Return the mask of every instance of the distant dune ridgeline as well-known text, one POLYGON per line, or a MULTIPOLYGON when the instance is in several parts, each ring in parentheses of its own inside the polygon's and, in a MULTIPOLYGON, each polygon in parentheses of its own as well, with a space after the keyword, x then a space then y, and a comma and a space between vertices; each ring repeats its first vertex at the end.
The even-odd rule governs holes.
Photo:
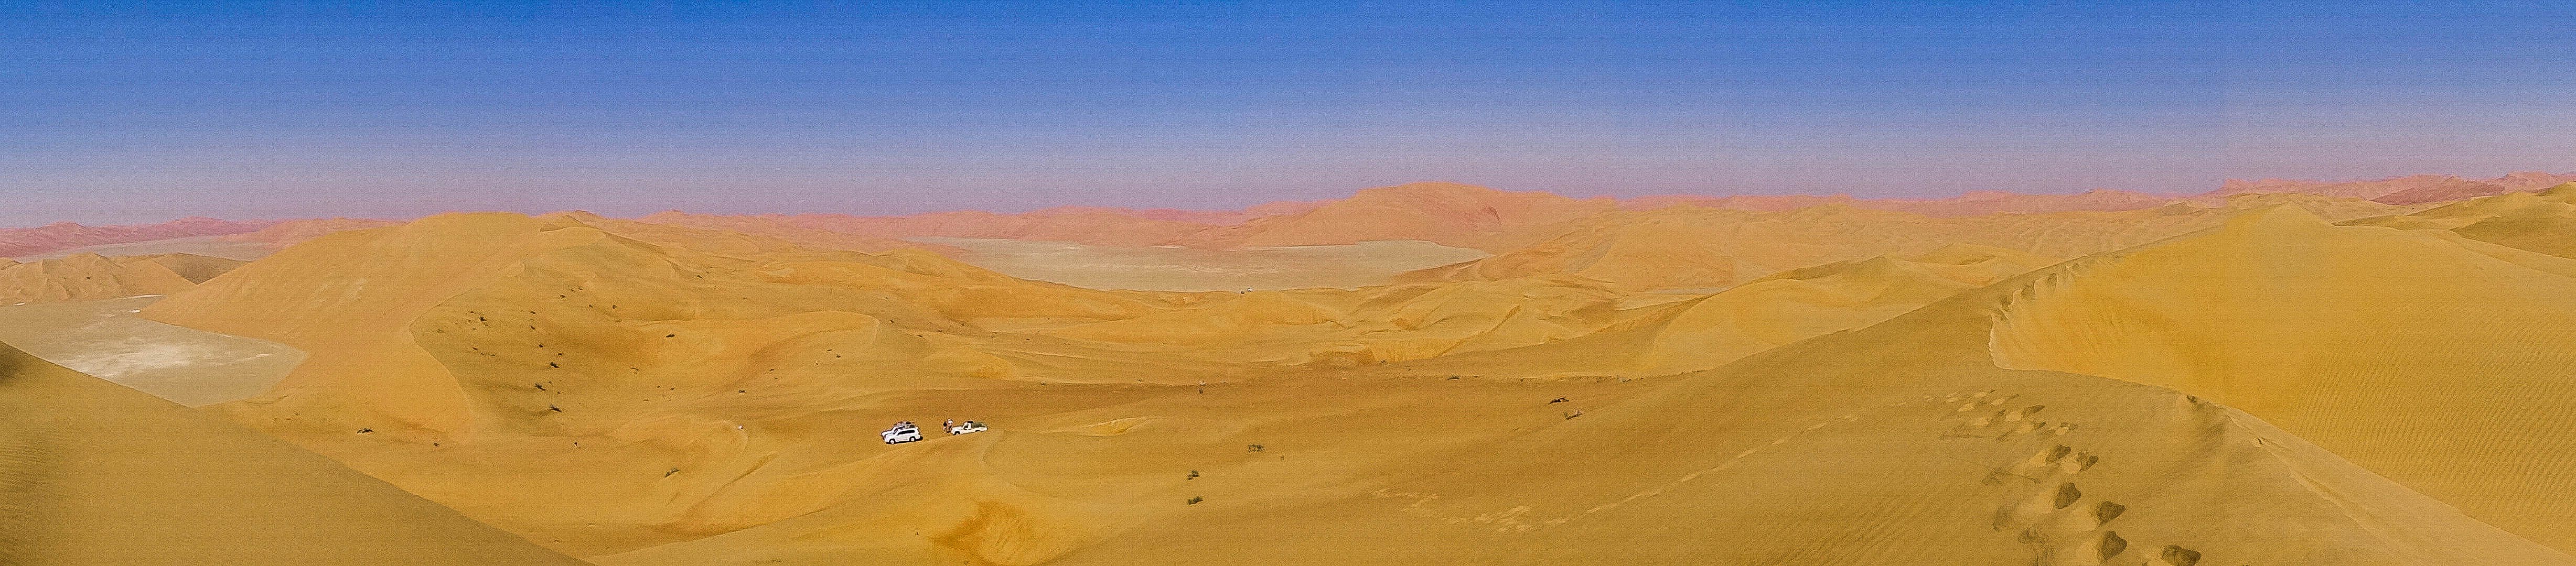
MULTIPOLYGON (((819 214, 730 216, 666 212, 640 217, 641 221, 793 237, 789 233, 836 233, 884 239, 890 243, 843 247, 873 252, 907 245, 894 241, 921 236, 1061 241, 1100 245, 1171 245, 1218 249, 1252 246, 1334 245, 1387 240, 1418 240, 1503 254, 1589 229, 1629 223, 1640 215, 1671 207, 1734 211, 1793 212, 1810 209, 1902 212, 1933 219, 1980 219, 1987 222, 2024 221, 2000 216, 2043 216, 2065 212, 2134 212, 2183 203, 2204 208, 2245 207, 2244 197, 2263 202, 2338 197, 2364 201, 2414 187, 2421 190, 2379 201, 2383 204, 2407 206, 2495 194, 2557 176, 2520 172, 2466 189, 2450 184, 2401 179, 2337 184, 2272 180, 2238 184, 2198 197, 2171 197, 2105 190, 2063 195, 2024 195, 1989 191, 1939 199, 1859 199, 1846 196, 1648 196, 1622 200, 1569 198, 1541 192, 1510 192, 1456 183, 1426 182, 1361 190, 1346 199, 1315 202, 1283 202, 1235 212, 1148 211, 1097 207, 1062 207, 1018 214, 969 211, 878 217, 819 214)), ((2052 253, 2090 253, 2137 242, 2127 241, 2081 248, 2061 247, 2052 253)), ((2347 203, 2334 206, 2358 210, 2367 204, 2347 203)))
POLYGON ((282 247, 335 232, 392 225, 400 222, 387 220, 336 218, 306 219, 281 221, 254 231, 224 235, 219 239, 224 241, 268 243, 282 247))
POLYGON ((1910 212, 1936 217, 1973 216, 2001 213, 2035 213, 2081 211, 2117 211, 2150 208, 2172 202, 2176 198, 2123 191, 2101 189, 2078 194, 2039 194, 2029 195, 1996 191, 1978 191, 1955 197, 1924 199, 1860 199, 1845 195, 1820 196, 1808 195, 1761 195, 1716 197, 1685 195, 1664 195, 1637 197, 1623 200, 1620 207, 1632 210, 1649 210, 1677 205, 1763 211, 1785 211, 1824 205, 1838 205, 1856 208, 1910 212))
POLYGON ((1064 241, 1119 245, 1160 245, 1186 241, 1191 234, 1216 228, 1215 224, 1151 218, 1116 209, 1102 210, 1075 209, 1012 214, 971 211, 928 213, 908 216, 872 217, 827 214, 725 216, 693 214, 669 211, 639 217, 640 221, 769 234, 803 231, 864 236, 885 242, 884 249, 906 245, 900 239, 923 236, 1064 241))
POLYGON ((199 217, 190 217, 157 224, 125 226, 89 226, 66 222, 31 228, 0 228, 0 258, 19 257, 59 250, 106 244, 126 243, 195 236, 205 236, 244 233, 261 229, 280 222, 271 220, 233 221, 199 217))
POLYGON ((2569 182, 2534 193, 2518 193, 2466 200, 2407 215, 2366 218, 2347 221, 2348 225, 2366 225, 2405 229, 2433 228, 2453 231, 2461 236, 2486 242, 2576 260, 2576 182, 2569 182))
MULTIPOLYGON (((2021 194, 1983 190, 1953 197, 1860 199, 1846 195, 1655 195, 1615 200, 1566 198, 1539 192, 1507 192, 1454 183, 1430 182, 1366 189, 1344 199, 1273 202, 1230 211, 1147 209, 1070 205, 1013 214, 961 211, 892 216, 833 214, 714 215, 669 211, 642 216, 636 220, 768 235, 815 246, 873 252, 918 245, 901 241, 920 236, 1063 241, 1105 245, 1178 245, 1209 247, 1348 244, 1361 241, 1413 239, 1502 253, 1558 235, 1551 229, 1611 208, 1644 211, 1674 206, 1778 212, 1821 206, 1907 212, 1938 218, 1983 216, 2002 213, 2109 212, 2149 209, 2182 200, 2213 208, 2240 194, 2302 194, 2356 198, 2396 205, 2415 205, 2538 190, 2576 179, 2576 174, 2534 171, 2476 180, 2453 175, 2417 175, 2365 181, 2229 180, 2219 189, 2192 197, 2164 196, 2105 189, 2073 194, 2021 194)), ((290 220, 232 221, 193 217, 154 225, 95 227, 64 223, 32 228, 0 228, 0 257, 16 257, 79 247, 195 236, 222 236, 224 241, 288 244, 335 231, 389 225, 394 221, 340 218, 290 220)))
POLYGON ((2448 201, 2518 192, 2531 192, 2567 182, 2576 182, 2576 173, 2555 174, 2533 171, 2512 173, 2491 179, 2470 179, 2452 175, 2415 175, 2365 181, 2326 182, 2279 179, 2230 180, 2220 188, 2198 198, 2222 198, 2230 195, 2254 193, 2297 193, 2370 199, 2385 203, 2405 205, 2448 201))
POLYGON ((1906 256, 1930 253, 1947 246, 1965 244, 2012 250, 2049 257, 2070 257, 2115 250, 2214 226, 2240 211, 2286 204, 2338 219, 2395 214, 2413 209, 2358 199, 2291 194, 2237 196, 2211 209, 2179 202, 2149 209, 2108 212, 2088 211, 1948 217, 1824 204, 1790 211, 1752 211, 1684 205, 1645 211, 1609 211, 1573 222, 1552 239, 1476 261, 1413 272, 1399 281, 1497 280, 1546 273, 1578 275, 1635 290, 1674 289, 1721 289, 1783 270, 1889 254, 1906 256))

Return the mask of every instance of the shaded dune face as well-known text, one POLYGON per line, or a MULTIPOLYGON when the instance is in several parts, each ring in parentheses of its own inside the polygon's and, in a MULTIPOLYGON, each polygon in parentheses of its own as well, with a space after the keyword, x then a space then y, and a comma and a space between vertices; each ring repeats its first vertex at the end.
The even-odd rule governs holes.
POLYGON ((0 345, 0 560, 10 564, 78 564, 123 565, 227 563, 343 565, 451 564, 578 565, 583 562, 544 549, 276 439, 148 395, 63 369, 0 345))
POLYGON ((313 357, 266 396, 213 409, 545 547, 607 565, 809 562, 912 564, 2567 564, 2554 521, 2566 506, 2539 488, 2556 444, 2544 371, 2563 355, 2552 300, 2576 268, 2509 226, 2550 227, 2545 202, 2431 211, 2346 199, 2253 195, 2220 206, 1962 219, 1832 207, 1786 212, 1602 209, 1564 218, 1414 189, 1280 217, 1312 220, 1399 204, 1474 228, 1439 237, 1525 244, 1390 286, 1213 293, 1104 291, 1010 278, 926 251, 833 252, 774 237, 582 216, 455 215, 316 238, 172 296, 146 312, 158 320, 281 342, 313 357), (2393 448, 2323 402, 2348 397, 2408 427, 2469 419, 2478 425, 2393 448), (873 434, 898 419, 931 424, 950 417, 990 423, 989 431, 887 446, 873 434), (1658 273, 1664 262, 1711 268, 1658 273))

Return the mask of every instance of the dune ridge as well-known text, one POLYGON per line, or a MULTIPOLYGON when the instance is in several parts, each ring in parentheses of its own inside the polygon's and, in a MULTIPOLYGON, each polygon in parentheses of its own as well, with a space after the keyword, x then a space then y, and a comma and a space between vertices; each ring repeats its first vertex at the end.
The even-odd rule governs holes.
MULTIPOLYGON (((2439 222, 2402 216, 2335 225, 2299 210, 2270 208, 2235 217, 2224 226, 2148 247, 2093 259, 2083 269, 2064 271, 2036 286, 2003 315, 1994 336, 1998 366, 2084 373, 2173 388, 2242 408, 2415 490, 2451 502, 2484 521, 2559 548, 2576 546, 2576 501, 2563 488, 2564 439, 2576 430, 2550 416, 2576 409, 2555 376, 2576 359, 2566 293, 2576 292, 2576 260, 2488 243, 2443 229, 2396 230, 2384 225, 2439 222), (2471 436, 2436 432, 2460 427, 2483 431, 2471 436)), ((2466 209, 2535 200, 2526 192, 2466 209)), ((2455 220, 2458 209, 2418 214, 2455 220)), ((2544 208, 2554 218, 2569 219, 2565 210, 2544 208)))
POLYGON ((2396 214, 2418 209, 2347 198, 2300 195, 2244 195, 2212 208, 2180 203, 2142 210, 1944 217, 1834 205, 1770 212, 1679 206, 1646 211, 1617 211, 1584 218, 1544 241, 1477 261, 1411 272, 1398 282, 1497 280, 1544 273, 1580 275, 1635 290, 1676 289, 1721 289, 1784 270, 1886 254, 1917 255, 1958 243, 2012 250, 2043 256, 2072 257, 2125 248, 2208 227, 2245 211, 2274 206, 2294 206, 2329 218, 2348 219, 2396 214))
POLYGON ((2576 182, 2576 173, 2554 174, 2536 171, 2511 173, 2490 179, 2471 179, 2453 175, 2421 174, 2374 180, 2333 182, 2280 179, 2229 180, 2218 189, 2197 197, 2203 199, 2222 198, 2233 195, 2259 193, 2297 193, 2370 199, 2389 204, 2420 204, 2535 190, 2567 182, 2576 182))
POLYGON ((0 228, 0 258, 21 257, 51 251, 105 244, 136 242, 194 236, 205 236, 242 233, 261 229, 280 222, 272 220, 232 221, 201 217, 189 217, 156 224, 138 225, 87 226, 71 222, 63 222, 30 228, 0 228))

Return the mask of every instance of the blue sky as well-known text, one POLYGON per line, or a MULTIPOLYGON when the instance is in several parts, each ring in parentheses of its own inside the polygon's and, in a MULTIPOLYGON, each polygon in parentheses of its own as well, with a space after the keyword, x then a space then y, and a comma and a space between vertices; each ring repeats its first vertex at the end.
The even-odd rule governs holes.
POLYGON ((2349 6, 2321 12, 2284 4, 1859 2, 1821 7, 1744 3, 1469 4, 1219 3, 864 5, 362 5, 18 4, 0 0, 0 196, 0 225, 149 222, 195 214, 223 217, 408 216, 447 210, 899 213, 970 208, 1012 211, 1064 204, 1226 209, 1271 200, 1334 198, 1363 187, 1439 179, 1577 195, 1847 193, 1863 196, 1945 196, 1971 190, 2201 192, 2230 177, 2367 178, 2426 172, 2490 176, 2516 170, 2576 171, 2576 10, 2543 5, 2349 6))

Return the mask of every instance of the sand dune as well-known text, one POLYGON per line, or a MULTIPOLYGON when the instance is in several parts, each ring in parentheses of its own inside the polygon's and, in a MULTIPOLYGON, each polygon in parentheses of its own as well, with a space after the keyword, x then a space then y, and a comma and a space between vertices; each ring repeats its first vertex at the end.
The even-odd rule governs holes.
POLYGON ((145 308, 147 317, 172 324, 284 343, 312 356, 279 386, 283 389, 311 389, 287 403, 321 410, 380 414, 384 421, 373 427, 390 433, 462 430, 468 416, 451 377, 412 341, 409 325, 421 313, 474 284, 520 268, 516 262, 536 253, 598 240, 605 235, 594 229, 547 231, 541 221, 517 214, 451 215, 404 226, 340 232, 318 237, 145 308), (330 277, 315 277, 316 264, 329 271, 330 277))
POLYGON ((2277 209, 2242 215, 2220 228, 2105 257, 2053 275, 2014 302, 1995 332, 1996 363, 2005 367, 2061 370, 2166 386, 2244 409, 2395 481, 2444 501, 2499 527, 2560 548, 2576 548, 2576 495, 2563 487, 2561 464, 2575 457, 2564 440, 2576 430, 2555 416, 2576 410, 2562 374, 2576 358, 2575 260, 2491 244, 2443 230, 2399 230, 2375 226, 2335 226, 2299 210, 2277 209))
POLYGON ((159 295, 179 292, 247 262, 187 254, 165 254, 109 258, 92 253, 82 253, 59 259, 46 259, 28 263, 0 260, 0 300, 13 303, 97 300, 144 295, 159 295))
POLYGON ((2491 179, 2470 179, 2452 175, 2414 175, 2375 180, 2335 182, 2274 179, 2226 181, 2221 188, 2200 196, 2199 199, 2218 199, 2234 195, 2264 193, 2291 193, 2371 199, 2390 204, 2419 204, 2540 189, 2566 182, 2576 182, 2576 173, 2560 174, 2533 171, 2512 173, 2491 179))
POLYGON ((918 237, 993 238, 1039 241, 1066 241, 1111 245, 1156 245, 1189 242, 1199 233, 1219 227, 1213 224, 1138 216, 1125 210, 1084 208, 1056 209, 1014 215, 975 211, 943 212, 891 217, 867 217, 833 214, 734 216, 692 214, 670 211, 639 217, 639 221, 735 231, 797 239, 799 234, 835 234, 871 238, 879 245, 842 248, 878 252, 899 247, 920 247, 900 244, 903 239, 918 237))
MULTIPOLYGON (((320 236, 147 308, 156 320, 287 343, 313 356, 268 394, 213 410, 557 551, 611 565, 767 563, 772 560, 912 564, 1538 563, 2559 564, 2558 502, 2542 490, 2554 428, 2519 411, 2463 416, 2508 400, 2440 389, 2435 382, 2528 383, 2559 354, 2547 322, 2468 327, 2484 308, 2546 313, 2571 260, 2460 236, 2445 226, 2551 211, 2556 192, 2424 210, 2343 198, 2255 194, 2222 206, 1953 218, 1832 206, 1782 213, 1680 207, 1502 224, 1475 237, 1566 229, 1570 242, 1607 232, 1609 252, 1506 252, 1535 266, 1504 277, 1450 277, 1378 287, 1237 292, 1104 291, 1012 278, 922 250, 825 251, 784 239, 588 215, 463 214, 320 236), (2442 437, 2393 449, 2354 446, 2371 425, 2325 412, 2348 396, 2442 437), (889 422, 981 419, 995 431, 889 447, 873 436, 889 422), (1797 267, 1658 280, 1652 268, 1696 253, 1797 267), (2370 395, 2302 397, 2325 376, 2384 367, 2370 395), (1713 238, 1618 232, 1612 214, 1644 228, 1713 238), (2059 264, 2050 252, 2128 247, 2059 264), (2200 319, 2263 312, 2270 322, 2200 319), (2451 297, 2455 303, 2403 304, 2416 295, 2451 297), (2418 374, 2426 392, 2389 385, 2418 374), (2402 273, 2461 273, 2439 282, 2402 273)), ((2492 391, 2536 399, 2565 397, 2527 387, 2492 391)))
POLYGON ((37 565, 270 564, 277 565, 584 564, 544 549, 276 439, 151 396, 55 366, 0 345, 0 563, 37 565))
POLYGON ((2173 202, 2176 198, 2121 191, 2102 189, 2075 194, 2023 194, 1994 191, 1976 191, 1955 197, 1931 199, 1898 198, 1860 199, 1845 195, 1754 195, 1718 197, 1687 195, 1660 195, 1622 199, 1621 208, 1632 210, 1649 210, 1679 205, 1761 211, 1785 211, 1824 205, 1836 205, 1867 209, 1909 212, 1938 217, 1979 216, 2000 213, 2037 213, 2083 211, 2118 211, 2151 208, 2173 202))
POLYGON ((2467 200, 2414 214, 2350 220, 2345 224, 2381 226, 2405 229, 2430 228, 2449 230, 2464 237, 2525 250, 2568 258, 2576 258, 2576 183, 2566 183, 2535 193, 2517 193, 2467 200))
POLYGON ((1450 350, 1431 358, 1354 369, 1370 375, 1414 375, 1433 371, 1495 378, 1594 379, 1617 376, 1664 376, 1718 367, 1754 353, 1829 333, 1869 326, 1950 296, 2057 262, 2053 259, 1994 248, 1959 244, 1924 256, 1903 259, 1884 256, 1781 272, 1715 294, 1667 293, 1629 295, 1608 303, 1620 310, 1594 309, 1592 315, 1608 323, 1592 325, 1593 331, 1508 348, 1450 350))
POLYGON ((1380 240, 1419 240, 1492 252, 1510 251, 1555 235, 1558 226, 1616 207, 1615 200, 1600 198, 1579 200, 1542 192, 1505 192, 1477 186, 1452 183, 1425 182, 1361 190, 1354 195, 1301 213, 1257 219, 1215 235, 1213 241, 1251 245, 1303 245, 1344 244, 1380 240))
POLYGON ((1333 246, 1254 247, 1218 250, 1176 246, 1114 246, 1061 242, 923 237, 917 240, 958 251, 944 253, 961 261, 1015 277, 1105 290, 1208 291, 1277 290, 1325 287, 1352 288, 1387 284, 1403 272, 1484 257, 1483 252, 1418 241, 1379 241, 1333 246))
MULTIPOLYGON (((1094 410, 1010 419, 1026 432, 943 439, 854 463, 850 504, 715 536, 596 558, 606 564, 691 564, 858 555, 893 564, 950 561, 997 564, 1536 563, 2567 564, 2571 558, 2471 519, 2445 504, 2389 482, 2247 414, 2173 391, 2083 375, 1997 369, 1989 362, 1988 328, 2016 294, 2058 276, 2051 270, 1944 301, 1864 330, 1811 339, 1711 371, 1663 381, 1607 382, 1452 380, 1436 376, 1268 380, 1203 388, 1031 392, 1055 408, 1098 394, 1094 410)), ((948 404, 1012 398, 1014 394, 962 392, 931 398, 894 399, 886 414, 920 414, 948 404)))
MULTIPOLYGON (((2158 238, 2209 226, 2208 219, 2268 203, 2295 202, 2336 219, 2404 212, 2412 208, 2365 201, 2386 193, 2337 189, 2320 184, 2267 181, 2188 199, 2103 190, 2067 195, 2022 195, 1988 191, 1941 199, 1857 199, 1847 196, 1648 196, 1619 201, 1606 198, 1576 199, 1538 192, 1511 192, 1455 183, 1427 182, 1360 190, 1349 198, 1327 201, 1274 203, 1227 213, 1156 212, 1100 207, 1061 207, 1019 214, 968 211, 875 217, 823 214, 725 216, 668 211, 640 217, 639 221, 771 236, 812 247, 876 252, 907 246, 898 240, 925 237, 998 239, 1122 246, 1164 245, 1211 249, 1269 246, 1345 245, 1374 241, 1417 240, 1505 255, 1536 246, 1589 250, 1590 244, 1570 240, 1616 238, 1615 234, 1675 223, 1732 229, 1747 220, 1718 213, 1750 211, 1801 215, 1802 236, 1817 236, 1815 228, 1842 224, 1811 221, 1803 217, 1898 212, 1940 226, 1932 232, 1958 232, 1952 222, 2020 228, 2022 235, 1990 234, 1979 240, 1938 239, 1918 249, 1880 249, 1834 257, 1808 257, 1743 267, 1742 279, 1824 262, 1856 259, 1882 253, 1922 253, 1944 244, 1961 242, 2028 250, 2045 255, 2078 255, 2121 248, 2154 239, 2126 238, 2077 243, 2077 237, 2047 232, 2066 229, 2098 235, 2104 226, 2133 226, 2158 238), (2202 223, 2185 227, 2154 217, 2179 214, 2202 223), (2063 215, 2082 212, 2130 214, 2093 217, 2063 215), (2212 213, 2181 214, 2201 207, 2212 213), (1699 211, 1662 211, 1675 206, 1699 211), (1709 218, 1675 220, 1692 214, 1709 218)), ((2526 184, 2547 174, 2519 174, 2495 181, 2526 184)), ((2413 206, 2440 198, 2430 193, 2398 204, 2413 206)), ((1631 239, 1650 241, 1669 234, 1637 233, 1631 239)), ((1724 271, 1721 266, 1687 264, 1690 269, 1724 271)), ((1667 279, 1708 279, 1691 275, 1661 275, 1667 279)), ((1776 250, 1770 246, 1745 246, 1733 249, 1776 250)), ((1717 234, 1683 233, 1676 236, 1713 237, 1717 234)))
POLYGON ((249 232, 274 224, 278 221, 233 221, 199 217, 191 217, 157 224, 126 226, 87 226, 76 223, 65 222, 32 228, 0 228, 0 258, 33 256, 47 252, 88 246, 249 232))
POLYGON ((118 257, 175 254, 189 254, 245 262, 255 260, 274 252, 276 247, 260 243, 226 241, 224 236, 190 236, 167 239, 73 247, 21 256, 16 260, 30 262, 43 259, 59 259, 87 253, 110 257, 118 257))
POLYGON ((1584 218, 1565 228, 1560 236, 1474 262, 1418 271, 1397 279, 1404 282, 1498 280, 1541 274, 1568 274, 1604 281, 1628 290, 1721 289, 1785 270, 1891 254, 1905 256, 1931 253, 1948 245, 1967 244, 2053 257, 2071 257, 2126 248, 2213 226, 2244 211, 2287 205, 2338 220, 2403 213, 2423 208, 2394 206, 2357 199, 2300 195, 2245 195, 2213 208, 2177 203, 2146 210, 1942 217, 1828 204, 1779 213, 1681 206, 1645 211, 1617 211, 1584 218))
POLYGON ((1062 207, 1019 214, 966 211, 883 217, 816 214, 741 216, 700 215, 671 211, 640 217, 640 221, 780 236, 804 230, 891 239, 923 237, 983 238, 1075 242, 1098 245, 1177 245, 1204 248, 1343 245, 1374 241, 1415 240, 1488 251, 1505 251, 1554 235, 1550 227, 1616 206, 1610 199, 1577 200, 1540 192, 1507 192, 1469 185, 1427 182, 1361 190, 1349 198, 1317 202, 1277 202, 1223 214, 1194 214, 1093 207, 1062 207))
POLYGON ((221 236, 221 240, 231 242, 248 242, 272 244, 281 247, 336 232, 393 225, 400 222, 382 220, 335 217, 319 219, 304 219, 283 221, 257 230, 221 236))

